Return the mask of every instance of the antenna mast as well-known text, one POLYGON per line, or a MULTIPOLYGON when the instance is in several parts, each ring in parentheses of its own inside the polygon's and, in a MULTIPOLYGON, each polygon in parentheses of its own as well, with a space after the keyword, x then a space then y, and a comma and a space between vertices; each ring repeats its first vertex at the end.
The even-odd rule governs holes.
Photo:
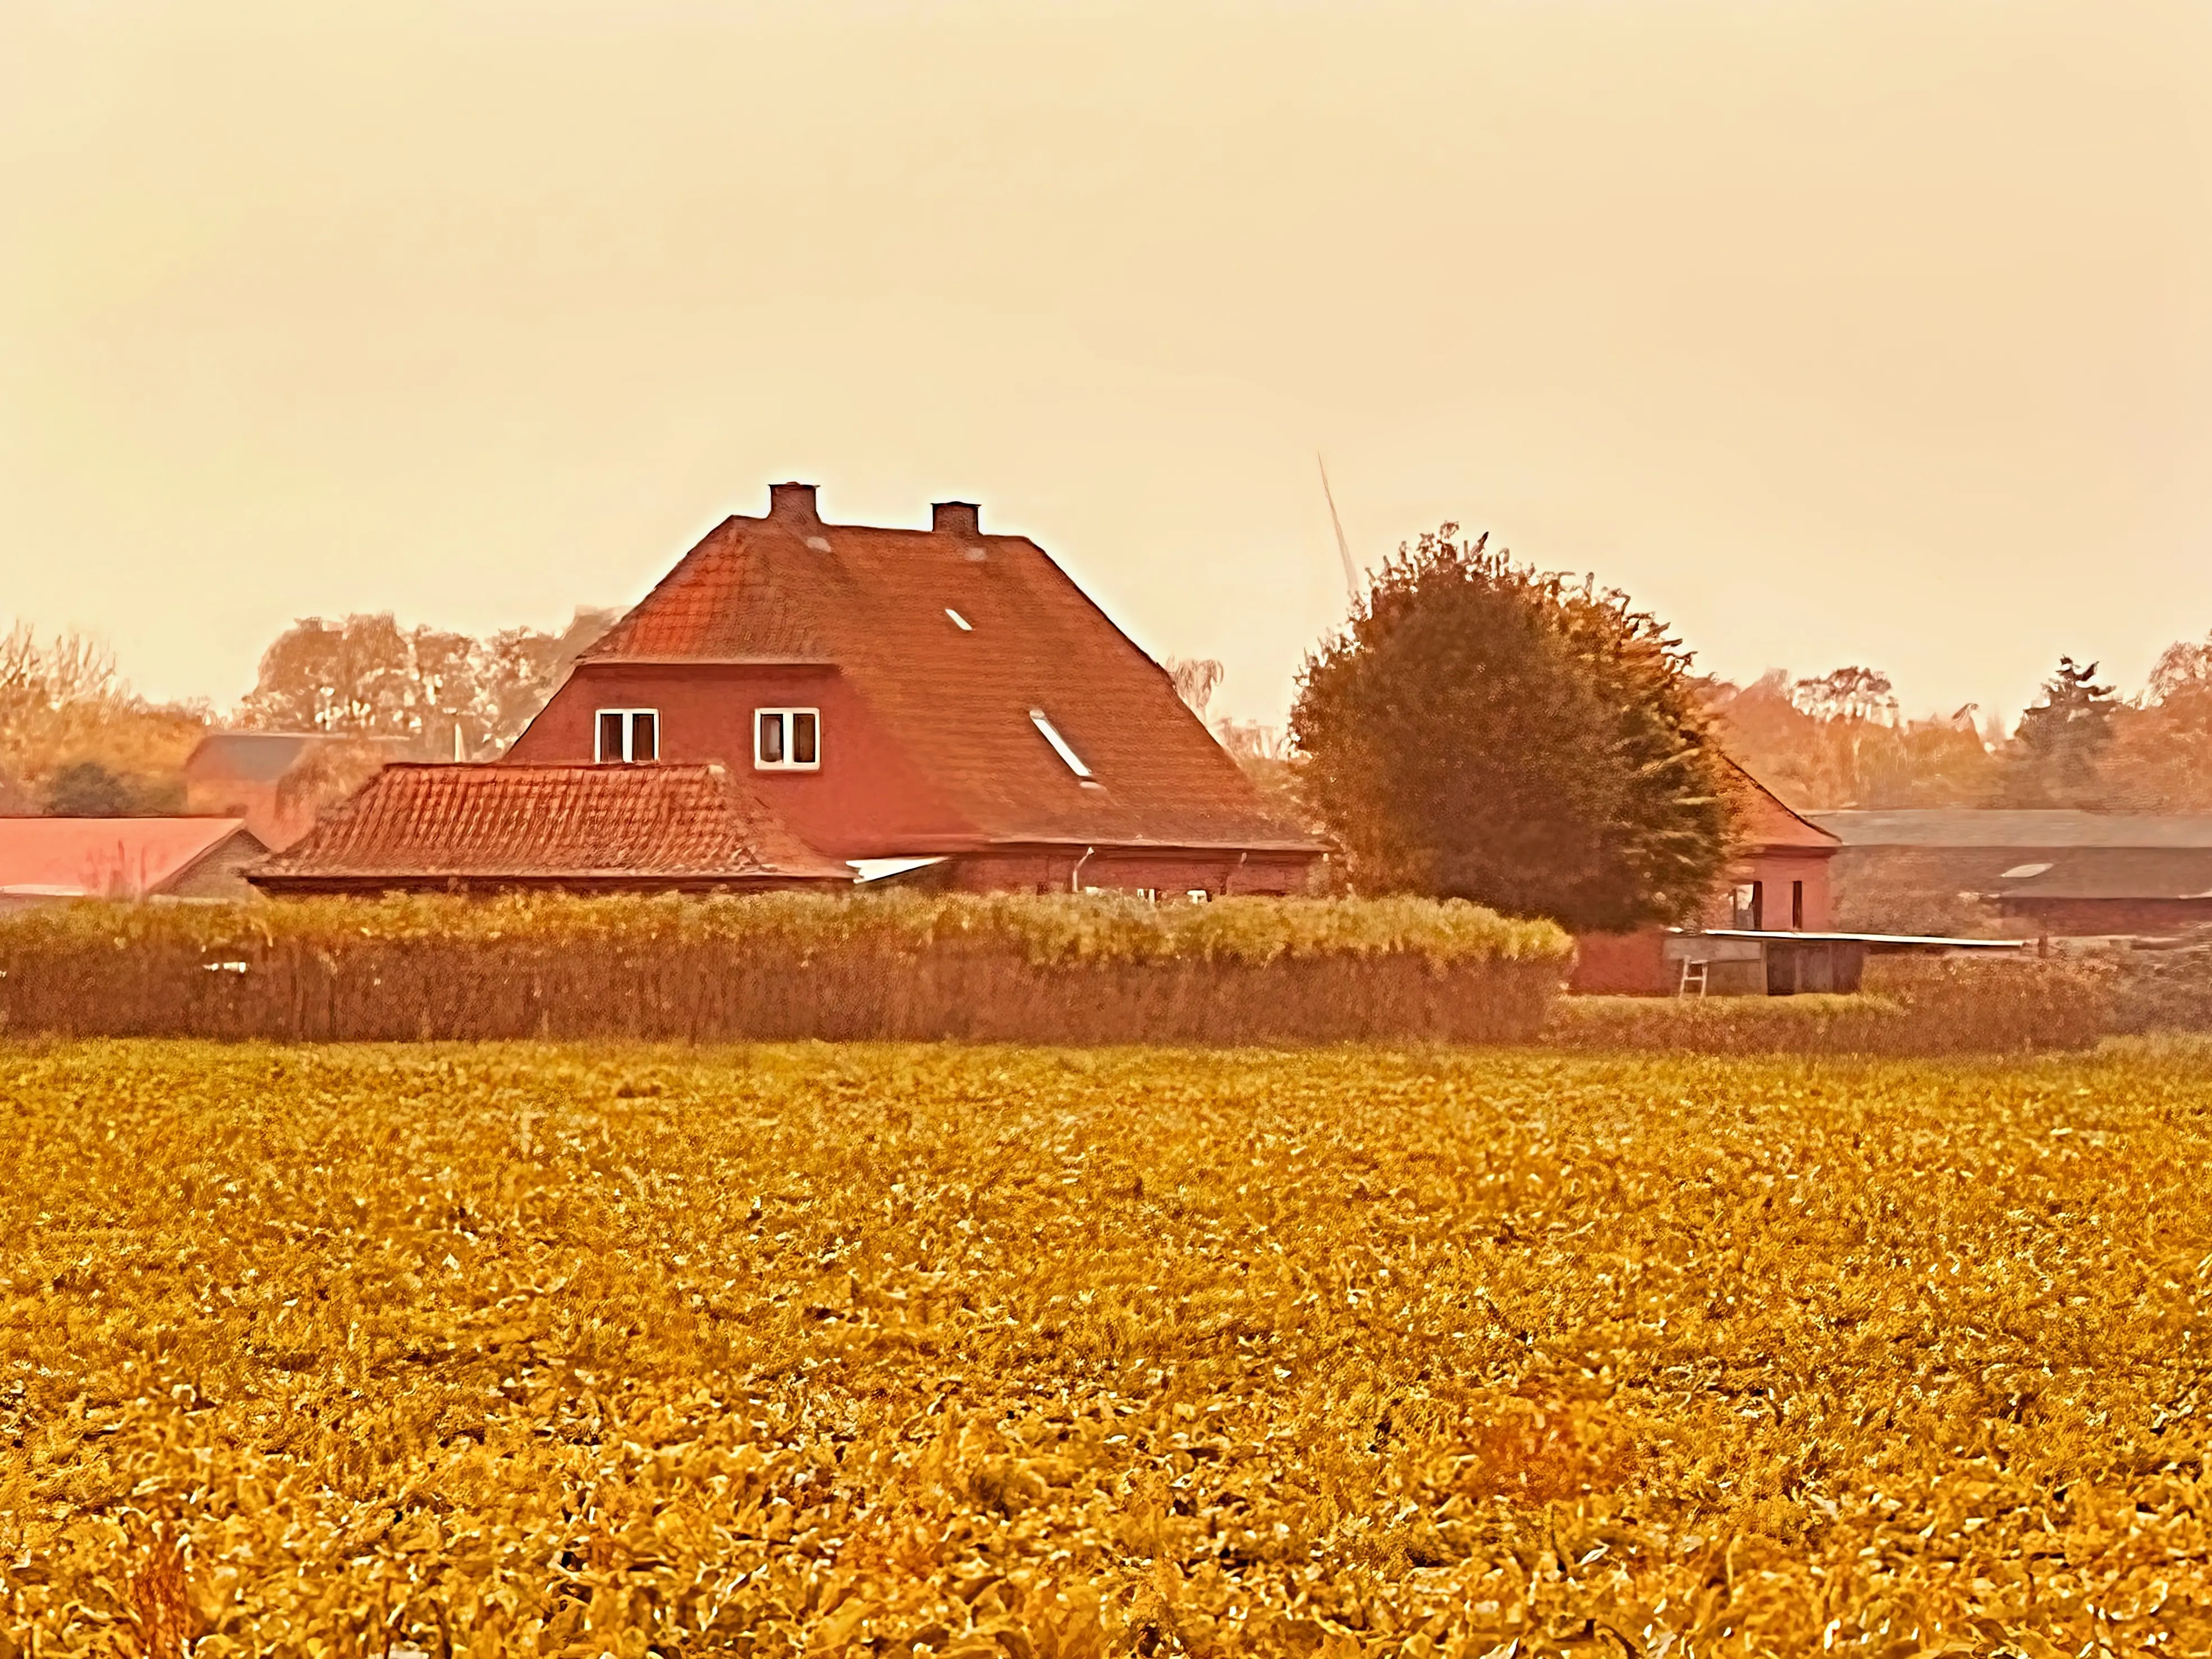
POLYGON ((1317 450, 1316 459, 1341 561, 1349 598, 1355 610, 1358 605, 1360 595, 1358 576, 1327 475, 1324 459, 1317 450))

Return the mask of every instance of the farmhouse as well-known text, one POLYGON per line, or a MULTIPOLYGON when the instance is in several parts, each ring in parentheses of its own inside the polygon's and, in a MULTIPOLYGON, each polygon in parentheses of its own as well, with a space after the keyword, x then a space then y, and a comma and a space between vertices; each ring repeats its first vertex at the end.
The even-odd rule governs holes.
POLYGON ((1322 849, 1308 836, 1270 820, 1243 773, 1182 702, 1166 673, 1121 632, 1039 546, 1024 537, 985 533, 973 504, 939 503, 927 531, 830 525, 820 518, 813 485, 775 485, 767 516, 725 520, 590 651, 510 752, 514 763, 717 763, 743 775, 772 813, 814 848, 871 872, 896 866, 942 866, 934 878, 958 887, 1060 890, 1088 886, 1223 894, 1301 890, 1322 849))
POLYGON ((839 525, 821 519, 813 485, 774 485, 765 516, 726 519, 585 655, 504 760, 490 767, 396 768, 254 879, 272 892, 374 887, 689 885, 892 878, 967 889, 1054 891, 1101 887, 1203 896, 1304 891, 1323 850, 1310 836, 1271 819, 1242 771, 1181 701, 1166 673, 1115 626, 1041 547, 1024 537, 985 532, 974 504, 939 503, 927 531, 839 525), (719 843, 716 865, 663 866, 620 835, 595 842, 559 803, 588 799, 610 826, 714 813, 744 844, 719 843), (682 774, 686 805, 644 777, 682 774))

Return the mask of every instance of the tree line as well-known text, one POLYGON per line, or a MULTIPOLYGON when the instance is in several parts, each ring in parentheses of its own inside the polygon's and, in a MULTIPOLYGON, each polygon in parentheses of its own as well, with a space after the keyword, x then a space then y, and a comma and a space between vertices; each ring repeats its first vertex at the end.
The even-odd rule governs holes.
POLYGON ((121 815, 182 811, 184 763, 201 738, 217 728, 303 732, 374 744, 383 757, 488 758, 505 750, 550 697, 577 657, 611 625, 616 611, 580 609, 564 629, 510 628, 482 638, 428 626, 401 627, 391 613, 301 619, 279 635, 261 657, 254 686, 227 720, 209 703, 155 704, 131 690, 106 649, 76 633, 43 638, 21 623, 0 639, 0 814, 121 815))
POLYGON ((1886 674, 1859 666, 1794 681, 1782 670, 1773 670, 1746 687, 1711 681, 1705 686, 1730 753, 1798 810, 1936 807, 2068 808, 2169 812, 2212 812, 2212 640, 2174 643, 2161 654, 2140 693, 2130 699, 2099 680, 2099 664, 2063 656, 2010 734, 1970 704, 1948 717, 1904 719, 1886 674))
MULTIPOLYGON (((1215 720, 1212 728, 1279 813, 1298 816, 1335 843, 1344 878, 1360 891, 1430 893, 1600 931, 1691 919, 1729 864, 1744 796, 1743 768, 1796 808, 1985 805, 2212 811, 2212 640, 2169 647, 2139 696, 2124 701, 2090 664, 2064 657, 2010 734, 1970 707, 1944 719, 1905 720, 1887 676, 1861 665, 1797 679, 1778 669, 1742 687, 1701 676, 1668 627, 1620 592, 1525 563, 1449 524, 1403 546, 1303 666, 1285 741, 1260 726, 1215 720)), ((374 615, 299 621, 270 646, 235 724, 355 739, 374 757, 489 758, 509 745, 615 613, 581 610, 562 631, 511 629, 482 638, 374 615)), ((130 692, 107 654, 76 635, 41 642, 21 625, 0 641, 0 811, 90 813, 176 810, 184 757, 216 721, 207 706, 155 707, 130 692)), ((1222 673, 1216 661, 1169 662, 1181 695, 1202 720, 1222 673)))

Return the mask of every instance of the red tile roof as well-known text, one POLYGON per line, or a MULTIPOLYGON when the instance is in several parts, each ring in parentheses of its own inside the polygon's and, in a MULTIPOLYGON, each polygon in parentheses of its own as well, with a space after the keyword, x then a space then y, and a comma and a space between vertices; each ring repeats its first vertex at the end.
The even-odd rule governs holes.
POLYGON ((832 662, 981 840, 1319 849, 1301 830, 1271 819, 1243 772, 1182 703, 1165 672, 1119 629, 1040 547, 1024 537, 824 525, 805 512, 724 520, 588 653, 583 661, 832 662), (1091 787, 1060 759, 1030 715, 1040 710, 1094 776, 1091 787))
POLYGON ((246 836, 253 852, 260 849, 240 818, 227 817, 0 817, 0 897, 65 896, 140 897, 160 893, 235 836, 246 836))
POLYGON ((388 765, 295 847, 252 869, 250 879, 270 889, 516 883, 639 887, 784 884, 797 882, 851 882, 853 871, 810 848, 719 765, 564 766, 398 763, 388 765))
POLYGON ((1842 843, 1838 836, 1794 811, 1736 762, 1726 763, 1742 784, 1738 795, 1738 833, 1744 844, 1753 848, 1798 848, 1832 852, 1842 843))

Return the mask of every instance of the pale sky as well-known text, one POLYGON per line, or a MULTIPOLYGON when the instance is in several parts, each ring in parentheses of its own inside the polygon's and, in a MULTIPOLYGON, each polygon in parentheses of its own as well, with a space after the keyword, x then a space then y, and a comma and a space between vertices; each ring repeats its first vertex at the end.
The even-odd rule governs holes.
POLYGON ((370 610, 479 631, 634 600, 724 514, 762 511, 771 480, 817 481, 831 520, 920 525, 933 498, 980 499, 987 527, 1035 536, 1150 650, 1224 659, 1224 711, 1279 720, 1304 650, 1343 616, 1345 592, 1313 458, 1324 450, 1356 555, 1369 562, 1441 519, 1494 530, 1522 557, 1626 586, 1722 673, 1885 667, 1911 711, 2020 708, 2061 651, 2097 658, 2131 690, 2164 643, 2212 627, 2212 6, 2156 0, 1453 3, 793 3, 4 0, 0 13, 0 617, 97 632, 148 694, 237 698, 268 640, 295 617, 370 610))

